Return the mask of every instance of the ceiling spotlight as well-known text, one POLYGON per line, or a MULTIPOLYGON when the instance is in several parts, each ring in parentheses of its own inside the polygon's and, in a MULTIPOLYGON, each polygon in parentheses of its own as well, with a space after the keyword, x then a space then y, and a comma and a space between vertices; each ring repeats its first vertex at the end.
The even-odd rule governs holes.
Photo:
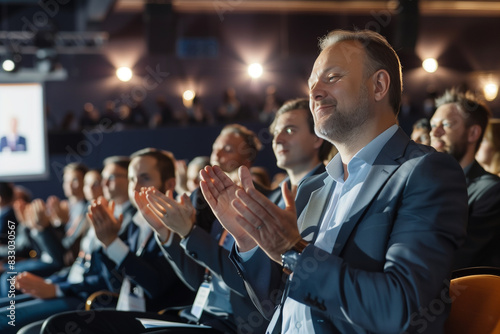
POLYGON ((438 63, 436 59, 432 58, 427 58, 422 62, 422 66, 426 72, 430 73, 434 73, 437 69, 438 67, 438 63))
POLYGON ((183 93, 182 97, 183 99, 183 103, 186 108, 190 108, 193 104, 193 101, 196 95, 194 91, 192 90, 187 90, 183 93))
POLYGON ((16 66, 14 62, 10 59, 7 59, 3 61, 2 66, 3 70, 7 72, 12 72, 15 68, 16 66))
POLYGON ((261 65, 257 63, 252 63, 254 64, 249 65, 248 70, 248 74, 253 78, 257 78, 261 77, 262 73, 263 73, 263 69, 261 65))
POLYGON ((132 78, 133 74, 131 69, 127 67, 121 67, 116 70, 116 74, 119 80, 120 80, 124 82, 128 82, 132 78))
POLYGON ((195 92, 191 90, 186 90, 183 94, 183 99, 188 101, 193 100, 195 96, 195 92))
POLYGON ((10 56, 7 57, 2 63, 2 67, 4 71, 9 72, 15 72, 19 69, 22 58, 21 54, 17 53, 15 53, 10 56))
POLYGON ((492 101, 497 97, 499 86, 498 88, 498 84, 492 82, 487 84, 483 87, 483 92, 486 100, 488 101, 492 101))

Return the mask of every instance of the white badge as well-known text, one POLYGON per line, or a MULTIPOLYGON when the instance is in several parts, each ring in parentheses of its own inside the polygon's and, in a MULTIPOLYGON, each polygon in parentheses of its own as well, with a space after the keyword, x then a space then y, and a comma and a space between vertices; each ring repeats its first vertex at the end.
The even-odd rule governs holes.
POLYGON ((67 280, 69 283, 75 284, 83 282, 84 278, 85 268, 82 262, 80 261, 75 261, 71 267, 70 271, 68 275, 67 280))
POLYGON ((120 311, 133 311, 144 312, 146 311, 144 293, 143 289, 139 286, 134 287, 134 292, 131 292, 131 284, 129 279, 125 276, 121 287, 117 305, 116 309, 120 311))
POLYGON ((206 306, 208 302, 208 298, 210 293, 211 287, 211 283, 205 281, 201 284, 191 309, 191 314, 196 317, 197 320, 199 320, 203 311, 206 306))

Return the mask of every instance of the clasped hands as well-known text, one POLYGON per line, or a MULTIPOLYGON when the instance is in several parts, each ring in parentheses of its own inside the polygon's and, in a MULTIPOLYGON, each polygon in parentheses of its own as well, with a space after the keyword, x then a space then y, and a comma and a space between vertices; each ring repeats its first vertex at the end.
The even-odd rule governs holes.
POLYGON ((157 233, 162 244, 167 241, 170 235, 170 231, 176 233, 182 238, 188 237, 194 225, 195 219, 195 210, 189 198, 186 194, 180 197, 179 201, 176 201, 173 196, 173 191, 169 190, 164 194, 153 187, 142 188, 140 192, 134 192, 134 198, 138 208, 143 216, 150 225, 157 233))
POLYGON ((301 238, 297 225, 294 195, 284 182, 281 188, 286 206, 283 210, 273 203, 264 195, 255 189, 249 169, 243 166, 239 170, 239 176, 242 186, 237 185, 217 166, 212 167, 208 166, 200 172, 201 179, 200 187, 206 200, 221 223, 233 236, 240 251, 247 251, 258 245, 273 260, 281 264, 281 254, 292 248, 301 238))

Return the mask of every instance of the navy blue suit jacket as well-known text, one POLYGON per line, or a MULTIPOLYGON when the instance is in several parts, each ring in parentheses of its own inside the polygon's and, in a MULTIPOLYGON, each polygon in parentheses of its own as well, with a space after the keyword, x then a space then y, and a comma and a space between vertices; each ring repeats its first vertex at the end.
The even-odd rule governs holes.
MULTIPOLYGON (((342 225, 331 254, 311 244, 307 246, 300 256, 293 275, 287 282, 288 297, 310 308, 312 325, 317 333, 442 333, 451 303, 446 285, 449 278, 456 249, 461 245, 465 237, 467 210, 467 195, 464 175, 459 165, 448 155, 436 152, 431 148, 413 143, 400 128, 383 148, 376 160, 347 218, 342 225)), ((282 276, 279 272, 269 273, 259 271, 268 260, 257 254, 244 264, 234 253, 234 259, 249 286, 249 290, 262 312, 269 316, 273 311, 271 305, 278 301, 272 293, 281 289, 282 276)), ((298 221, 299 231, 306 231, 315 226, 314 233, 302 233, 305 240, 313 240, 325 213, 335 182, 326 173, 306 180, 302 186, 316 188, 298 221)))
POLYGON ((500 267, 500 178, 487 172, 475 160, 466 174, 469 208, 467 230, 467 237, 463 245, 457 252, 454 264, 453 269, 457 269, 478 266, 487 266, 500 267))

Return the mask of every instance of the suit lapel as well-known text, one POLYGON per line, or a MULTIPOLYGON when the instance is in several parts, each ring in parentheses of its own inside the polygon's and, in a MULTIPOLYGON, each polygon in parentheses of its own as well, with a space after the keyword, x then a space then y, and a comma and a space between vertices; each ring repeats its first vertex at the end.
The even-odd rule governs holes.
POLYGON ((370 205, 375 199, 378 193, 390 177, 399 167, 401 163, 398 159, 402 157, 410 139, 403 132, 400 127, 397 132, 389 140, 378 155, 361 189, 357 198, 350 211, 349 216, 342 226, 340 230, 333 249, 332 254, 339 255, 346 243, 354 228, 359 222, 370 205))
POLYGON ((326 178, 319 181, 324 182, 324 186, 312 192, 309 199, 308 205, 304 209, 299 222, 299 230, 303 238, 308 241, 312 241, 315 237, 319 229, 319 228, 323 214, 327 207, 331 196, 332 191, 336 183, 330 178, 327 175, 326 178))

